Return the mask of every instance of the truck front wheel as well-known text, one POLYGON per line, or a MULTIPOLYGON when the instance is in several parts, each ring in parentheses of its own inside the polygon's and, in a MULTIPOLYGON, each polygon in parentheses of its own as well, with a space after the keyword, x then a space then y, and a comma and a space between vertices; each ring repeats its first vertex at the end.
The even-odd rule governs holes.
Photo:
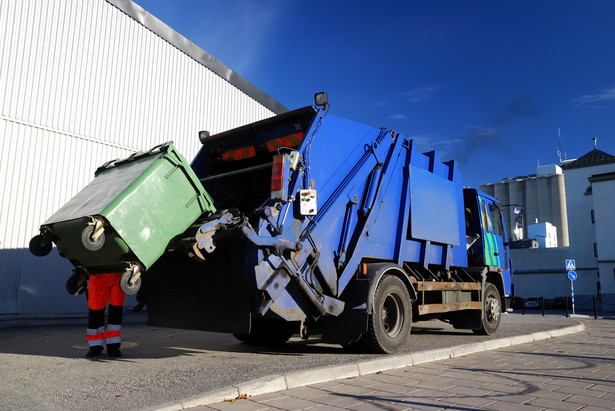
POLYGON ((483 302, 483 312, 481 324, 481 328, 474 330, 474 333, 482 335, 489 335, 495 333, 499 326, 501 319, 502 308, 500 295, 496 286, 491 283, 486 283, 483 302))
POLYGON ((369 320, 367 332, 361 337, 360 344, 368 350, 383 353, 393 353, 401 350, 405 345, 409 337, 411 329, 411 319, 412 313, 410 296, 406 287, 401 279, 392 275, 385 275, 380 281, 375 292, 373 307, 369 320))

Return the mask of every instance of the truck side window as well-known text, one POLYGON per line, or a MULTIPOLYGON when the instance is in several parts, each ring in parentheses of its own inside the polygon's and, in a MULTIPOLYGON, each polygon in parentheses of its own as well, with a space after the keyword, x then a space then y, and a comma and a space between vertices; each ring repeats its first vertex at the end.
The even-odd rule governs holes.
POLYGON ((503 229, 502 225, 501 214, 498 208, 494 205, 490 205, 489 207, 490 213, 490 217, 493 229, 494 234, 503 237, 503 229))
POLYGON ((482 212, 483 224, 485 232, 489 233, 492 231, 491 226, 489 222, 489 215, 487 211, 487 207, 485 202, 481 201, 482 208, 482 212))

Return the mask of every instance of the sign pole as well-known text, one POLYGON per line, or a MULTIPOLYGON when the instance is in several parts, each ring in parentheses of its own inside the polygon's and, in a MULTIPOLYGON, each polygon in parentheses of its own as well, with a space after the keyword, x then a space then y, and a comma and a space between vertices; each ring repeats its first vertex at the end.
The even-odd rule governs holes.
POLYGON ((575 310, 574 293, 573 280, 570 281, 571 285, 571 289, 572 305, 572 314, 575 315, 575 310))
POLYGON ((575 315, 574 291, 573 281, 577 278, 577 273, 575 272, 576 268, 576 261, 573 259, 566 259, 565 262, 565 266, 567 271, 568 271, 567 275, 570 281, 571 285, 572 308, 572 314, 575 315))

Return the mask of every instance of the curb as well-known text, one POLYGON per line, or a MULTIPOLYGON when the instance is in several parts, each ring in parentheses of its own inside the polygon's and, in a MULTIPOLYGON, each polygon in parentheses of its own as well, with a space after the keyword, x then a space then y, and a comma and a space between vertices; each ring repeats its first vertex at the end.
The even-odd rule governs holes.
POLYGON ((155 407, 147 408, 146 411, 170 411, 179 410, 221 402, 230 399, 234 399, 241 395, 255 396, 319 383, 362 376, 393 369, 403 368, 414 365, 458 357, 515 345, 552 338, 584 331, 584 323, 579 324, 558 329, 517 336, 508 337, 446 348, 405 354, 389 355, 383 358, 367 360, 356 363, 293 372, 283 375, 273 375, 212 391, 186 399, 168 402, 155 407))

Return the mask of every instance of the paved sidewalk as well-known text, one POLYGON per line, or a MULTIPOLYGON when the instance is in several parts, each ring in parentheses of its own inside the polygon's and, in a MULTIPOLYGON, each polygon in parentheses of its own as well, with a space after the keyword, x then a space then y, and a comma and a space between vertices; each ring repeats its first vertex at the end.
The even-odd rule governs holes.
MULTIPOLYGON (((467 410, 481 409, 496 410, 582 410, 615 409, 615 319, 585 319, 585 330, 576 333, 549 337, 539 335, 511 338, 506 347, 504 339, 479 348, 477 344, 453 348, 447 355, 446 349, 432 352, 436 360, 414 353, 414 365, 407 367, 408 356, 394 356, 357 365, 361 374, 357 378, 352 366, 336 367, 338 375, 330 381, 300 386, 275 392, 275 384, 281 385, 279 376, 246 384, 236 388, 242 393, 271 392, 237 400, 230 390, 228 400, 201 406, 208 398, 202 397, 182 402, 180 407, 196 406, 195 410, 298 410, 305 409, 328 410, 433 410, 444 409, 467 410), (387 362, 393 358, 396 363, 387 362)), ((327 368, 299 376, 306 381, 329 378, 327 368)), ((293 376, 286 375, 285 379, 287 386, 292 386, 293 376)), ((225 393, 210 393, 210 399, 225 393)), ((177 404, 167 404, 169 409, 176 409, 177 404)))

